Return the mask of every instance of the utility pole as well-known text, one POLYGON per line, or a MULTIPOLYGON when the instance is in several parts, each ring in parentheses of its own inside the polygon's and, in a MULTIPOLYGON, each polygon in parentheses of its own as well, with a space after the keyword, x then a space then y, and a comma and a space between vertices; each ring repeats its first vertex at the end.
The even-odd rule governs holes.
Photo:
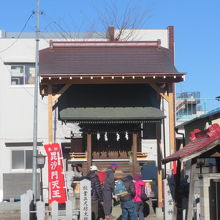
POLYGON ((35 55, 35 76, 34 95, 34 113, 33 132, 33 159, 32 178, 32 188, 34 195, 34 204, 36 204, 37 190, 37 152, 38 154, 37 147, 37 140, 38 120, 38 92, 39 72, 39 53, 38 55, 39 48, 39 44, 40 24, 40 0, 36 0, 36 12, 35 10, 36 18, 35 38, 36 42, 35 55))

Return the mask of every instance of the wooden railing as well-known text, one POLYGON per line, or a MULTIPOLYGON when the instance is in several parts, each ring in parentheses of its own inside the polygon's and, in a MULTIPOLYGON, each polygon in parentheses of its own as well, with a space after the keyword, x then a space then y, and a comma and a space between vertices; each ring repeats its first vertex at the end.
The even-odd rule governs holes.
POLYGON ((83 152, 77 153, 79 152, 75 153, 77 152, 73 152, 71 153, 70 154, 70 160, 75 161, 87 161, 87 152, 83 152))
POLYGON ((147 160, 148 154, 149 153, 137 152, 137 161, 142 160, 147 160))
MULTIPOLYGON (((78 153, 80 152, 75 153, 77 152, 74 152, 70 153, 70 161, 87 161, 87 152, 82 152, 78 153)), ((146 160, 148 159, 148 153, 138 152, 137 153, 137 161, 146 160)), ((94 158, 97 159, 104 159, 102 160, 109 159, 113 159, 111 158, 94 158)), ((123 159, 123 158, 121 158, 117 157, 119 158, 114 158, 114 159, 118 159, 123 159)), ((125 159, 127 158, 124 158, 124 160, 125 159)), ((128 157, 127 159, 129 159, 128 157)))

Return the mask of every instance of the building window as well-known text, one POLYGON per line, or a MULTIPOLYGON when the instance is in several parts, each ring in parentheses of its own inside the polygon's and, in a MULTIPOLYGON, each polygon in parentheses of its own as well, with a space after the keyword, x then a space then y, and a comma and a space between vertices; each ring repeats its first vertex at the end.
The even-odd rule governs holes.
POLYGON ((11 85, 21 85, 34 84, 35 68, 35 64, 12 64, 11 66, 10 64, 11 81, 11 85))
POLYGON ((33 151, 31 150, 12 150, 12 169, 32 169, 32 163, 33 151))

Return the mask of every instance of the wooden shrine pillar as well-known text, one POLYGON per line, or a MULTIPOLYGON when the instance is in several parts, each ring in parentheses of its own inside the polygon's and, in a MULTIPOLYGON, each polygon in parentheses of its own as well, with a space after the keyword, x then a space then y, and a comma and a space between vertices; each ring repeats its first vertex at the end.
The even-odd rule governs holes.
POLYGON ((169 134, 170 144, 169 142, 170 150, 170 154, 174 153, 175 151, 176 142, 175 141, 175 84, 173 83, 169 83, 167 86, 167 91, 164 89, 160 88, 157 84, 153 83, 150 83, 151 87, 162 97, 168 102, 169 116, 169 134))
POLYGON ((48 143, 52 143, 53 141, 53 102, 52 89, 52 85, 48 85, 48 143))
POLYGON ((138 172, 137 168, 138 170, 137 157, 137 148, 138 144, 137 133, 133 133, 132 136, 132 151, 133 155, 132 158, 132 162, 133 174, 137 173, 138 172))
POLYGON ((158 122, 156 124, 156 129, 157 145, 157 174, 158 196, 158 208, 162 208, 163 206, 163 188, 162 171, 162 157, 161 140, 161 124, 162 123, 158 122))
POLYGON ((52 143, 54 141, 53 132, 53 111, 57 106, 57 102, 58 100, 68 88, 73 84, 70 83, 66 83, 55 95, 53 94, 52 85, 50 84, 48 84, 48 143, 52 143))
POLYGON ((88 172, 92 162, 91 159, 92 161, 92 154, 91 156, 92 152, 92 137, 90 133, 87 133, 87 172, 88 172))
POLYGON ((170 142, 170 154, 174 153, 176 149, 176 145, 175 132, 175 102, 174 87, 174 83, 170 83, 169 86, 168 90, 169 102, 169 126, 170 142))

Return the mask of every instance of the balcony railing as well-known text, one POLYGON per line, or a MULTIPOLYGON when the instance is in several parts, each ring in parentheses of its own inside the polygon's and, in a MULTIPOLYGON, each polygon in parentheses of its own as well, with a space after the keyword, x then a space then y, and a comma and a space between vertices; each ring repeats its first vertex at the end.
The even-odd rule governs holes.
POLYGON ((193 96, 189 97, 182 97, 176 98, 176 120, 179 121, 185 121, 190 120, 203 114, 207 113, 212 110, 217 108, 220 107, 220 102, 215 98, 196 98, 196 96, 193 96))

